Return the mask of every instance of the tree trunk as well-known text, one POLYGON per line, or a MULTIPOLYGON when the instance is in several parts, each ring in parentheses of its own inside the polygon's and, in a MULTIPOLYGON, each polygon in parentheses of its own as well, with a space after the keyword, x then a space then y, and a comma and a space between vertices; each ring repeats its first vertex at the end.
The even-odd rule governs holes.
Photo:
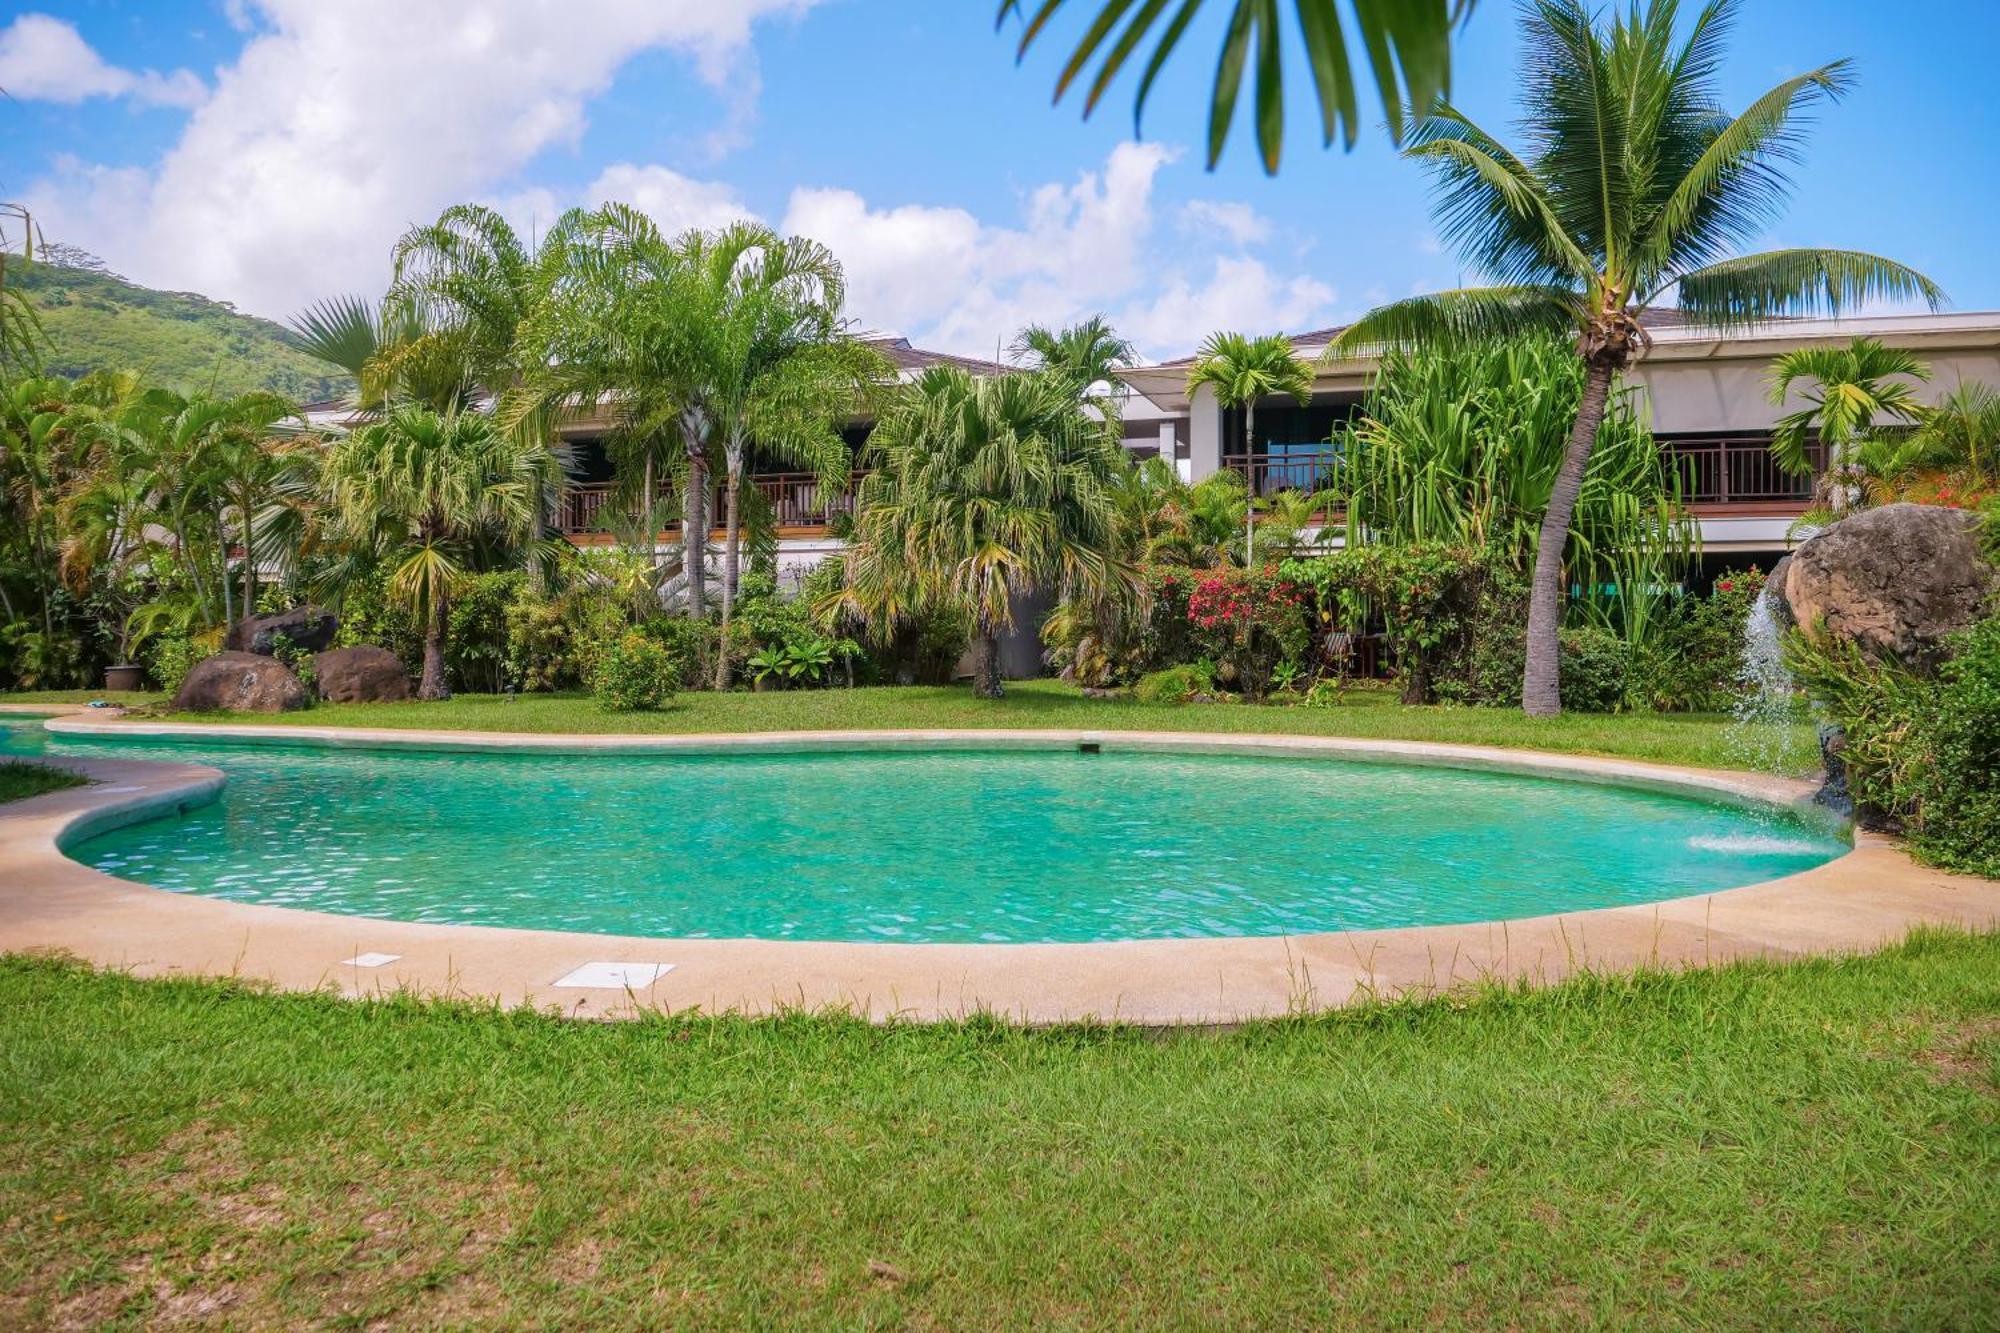
POLYGON ((999 641, 996 627, 982 616, 977 623, 974 645, 973 681, 976 698, 998 699, 1003 697, 1004 691, 1001 677, 999 641))
POLYGON ((251 541, 251 518, 248 505, 239 506, 241 512, 245 547, 245 557, 243 569, 243 613, 246 619, 255 613, 257 582, 254 554, 251 541))
POLYGON ((655 504, 656 486, 654 478, 654 461, 650 453, 645 458, 643 471, 642 518, 649 562, 655 572, 655 585, 659 564, 659 534, 655 520, 655 504))
POLYGON ((448 599, 440 593, 433 600, 425 633, 422 672, 418 698, 424 701, 439 701, 449 698, 449 692, 445 685, 443 651, 445 627, 448 614, 448 599))
POLYGON ((1564 597, 1564 556, 1572 515, 1605 412, 1615 367, 1608 359, 1592 358, 1589 365, 1583 394, 1541 527, 1532 579, 1522 697, 1523 712, 1534 717, 1560 714, 1560 629, 1564 597))
POLYGON ((715 676, 716 690, 728 690, 731 682, 731 657, 727 650, 729 633, 738 581, 740 554, 740 515, 739 506, 741 471, 741 451, 732 450, 727 462, 725 509, 725 534, 724 563, 721 596, 721 639, 724 651, 719 652, 715 676))
POLYGON ((1255 404, 1254 399, 1245 403, 1246 422, 1245 438, 1246 526, 1245 570, 1250 569, 1254 562, 1254 492, 1255 488, 1254 453, 1254 416, 1255 404))
POLYGON ((706 615, 706 586, 705 549, 708 532, 706 459, 698 449, 690 449, 689 474, 684 504, 683 533, 683 559, 687 580, 689 613, 695 619, 706 615))
POLYGON ((223 622, 226 627, 235 622, 236 617, 232 604, 233 596, 228 567, 229 547, 224 513, 219 509, 215 516, 220 564, 219 578, 223 603, 223 622))

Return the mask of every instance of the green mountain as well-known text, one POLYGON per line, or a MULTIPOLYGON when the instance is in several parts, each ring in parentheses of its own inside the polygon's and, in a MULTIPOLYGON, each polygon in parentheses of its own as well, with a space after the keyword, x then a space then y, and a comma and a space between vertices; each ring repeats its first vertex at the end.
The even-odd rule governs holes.
POLYGON ((74 263, 39 262, 31 266, 7 265, 7 282, 28 292, 49 337, 43 363, 47 372, 75 376, 102 369, 137 370, 147 383, 181 391, 229 394, 264 388, 303 403, 337 396, 353 388, 351 379, 297 348, 292 333, 272 321, 238 313, 230 305, 190 293, 168 292, 141 287, 103 269, 85 256, 74 263))

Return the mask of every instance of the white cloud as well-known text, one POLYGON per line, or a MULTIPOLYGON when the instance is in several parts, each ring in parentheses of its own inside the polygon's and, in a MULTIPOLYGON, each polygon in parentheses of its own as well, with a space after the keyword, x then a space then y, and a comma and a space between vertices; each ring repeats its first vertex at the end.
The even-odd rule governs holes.
POLYGON ((73 25, 42 13, 22 14, 0 33, 0 87, 17 99, 75 104, 92 97, 129 97, 141 104, 188 108, 199 106, 209 92, 199 76, 184 68, 164 75, 154 70, 133 71, 109 64, 84 40, 73 25))
MULTIPOLYGON (((219 71, 212 96, 194 112, 178 144, 143 178, 69 161, 27 192, 49 235, 101 253, 138 281, 202 291, 280 317, 331 291, 380 289, 395 236, 454 201, 490 196, 538 154, 578 141, 586 125, 585 109, 632 56, 658 48, 685 54, 702 80, 726 92, 759 19, 803 12, 816 0, 566 0, 496 0, 478 7, 395 0, 250 0, 229 13, 250 32, 239 58, 219 71)), ((632 168, 631 189, 669 185, 665 169, 632 168)), ((704 216, 713 215, 716 194, 695 199, 704 216)))
POLYGON ((628 204, 649 216, 669 235, 696 228, 709 229, 756 216, 730 186, 693 179, 663 166, 616 163, 603 170, 585 191, 585 202, 593 206, 610 201, 628 204))
POLYGON ((1270 221, 1246 203, 1206 199, 1193 199, 1183 204, 1180 213, 1180 224, 1183 229, 1196 235, 1211 236, 1217 233, 1239 246, 1260 243, 1269 239, 1272 231, 1270 221))
POLYGON ((1329 324, 1337 291, 1309 275, 1280 276, 1259 260, 1245 256, 1218 257, 1205 279, 1196 283, 1179 274, 1164 284, 1155 296, 1140 299, 1119 314, 1116 321, 1120 330, 1144 347, 1170 349, 1184 354, 1214 330, 1233 330, 1255 335, 1276 332, 1300 332, 1329 324))
MULTIPOLYGON (((840 256, 848 273, 851 308, 862 322, 904 332, 924 346, 989 357, 1027 322, 1058 325, 1103 312, 1148 355, 1179 354, 1217 327, 1300 328, 1324 322, 1335 292, 1313 278, 1281 276, 1248 254, 1210 261, 1212 238, 1202 237, 1195 248, 1205 273, 1197 280, 1178 267, 1155 235, 1157 177, 1179 156, 1172 148, 1128 143, 1113 150, 1101 171, 1083 173, 1073 184, 1046 184, 1025 195, 1020 226, 989 225, 963 209, 913 204, 877 208, 850 190, 811 188, 793 192, 783 229, 820 239, 840 256)), ((1250 207, 1205 200, 1216 226, 1225 217, 1243 229, 1242 245, 1257 234, 1250 207)))

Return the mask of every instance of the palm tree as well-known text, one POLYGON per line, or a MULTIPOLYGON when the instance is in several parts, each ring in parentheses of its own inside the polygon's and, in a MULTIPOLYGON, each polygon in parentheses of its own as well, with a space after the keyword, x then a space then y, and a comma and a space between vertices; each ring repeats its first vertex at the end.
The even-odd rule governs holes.
POLYGON ((1118 335, 1104 315, 1093 315, 1089 319, 1056 332, 1043 325, 1030 325, 1020 331, 1009 350, 1017 362, 1063 377, 1073 384, 1077 398, 1087 399, 1095 385, 1113 380, 1117 370, 1136 364, 1138 354, 1131 343, 1118 335))
POLYGON ((236 510, 237 533, 245 552, 239 570, 242 583, 240 613, 244 618, 256 613, 259 558, 270 553, 260 550, 257 518, 272 501, 294 465, 274 427, 288 419, 298 419, 298 408, 278 395, 254 391, 225 400, 223 414, 208 438, 197 466, 222 503, 236 510))
MULTIPOLYGON (((1449 90, 1451 29, 1470 14, 1477 0, 1399 0, 1386 4, 1353 0, 1351 18, 1378 87, 1391 139, 1401 141, 1406 106, 1424 107, 1449 90)), ((1260 156, 1267 172, 1277 172, 1284 126, 1283 62, 1278 0, 1234 0, 1212 88, 1206 162, 1215 167, 1233 119, 1245 66, 1255 52, 1255 123, 1260 156)), ((1055 96, 1059 101, 1100 50, 1105 50, 1083 104, 1086 118, 1148 34, 1160 30, 1139 85, 1134 108, 1135 133, 1153 83, 1201 7, 1203 0, 1177 0, 1169 17, 1167 0, 1097 0, 1100 8, 1070 54, 1057 81, 1055 96)), ((1330 146, 1337 132, 1351 150, 1362 118, 1347 41, 1334 0, 1298 0, 1297 13, 1304 58, 1312 75, 1324 142, 1330 146)), ((1030 17, 1028 0, 1000 0, 996 25, 1011 16, 1025 19, 1016 60, 1032 46, 1066 0, 1036 0, 1030 17)))
POLYGON ((1924 410, 1914 382, 1930 379, 1930 368, 1907 350, 1887 347, 1877 339, 1860 336, 1844 347, 1805 347, 1785 354, 1774 360, 1769 376, 1771 404, 1782 405, 1800 381, 1814 382, 1802 392, 1807 405, 1780 418, 1771 438, 1772 457, 1785 472, 1806 477, 1813 473, 1811 446, 1815 438, 1826 447, 1825 470, 1819 481, 1813 506, 1835 519, 1861 499, 1864 477, 1857 470, 1853 450, 1877 429, 1877 418, 1905 426, 1920 420, 1924 410))
POLYGON ((1588 371, 1584 393, 1541 525, 1531 597, 1522 707, 1533 715, 1560 711, 1558 642, 1567 528, 1614 381, 1647 345, 1641 314, 1668 301, 1689 322, 1723 329, 1794 313, 1838 312, 1859 301, 1916 297, 1936 308, 1943 298, 1935 284, 1910 268, 1870 254, 1835 249, 1793 249, 1731 257, 1731 249, 1760 235, 1789 191, 1784 165, 1799 151, 1806 109, 1844 92, 1852 79, 1847 61, 1834 62, 1781 82, 1734 117, 1723 112, 1714 85, 1735 0, 1711 0, 1677 41, 1678 0, 1650 0, 1598 27, 1578 0, 1538 0, 1525 13, 1527 154, 1519 157, 1449 104, 1441 103, 1414 127, 1409 155, 1432 170, 1442 232, 1496 284, 1413 298, 1374 309, 1336 339, 1327 354, 1345 357, 1365 347, 1550 329, 1572 332, 1588 371))
MULTIPOLYGON (((434 223, 412 228, 397 242, 388 306, 409 312, 414 323, 430 332, 391 352, 390 368, 441 353, 462 363, 467 377, 495 400, 520 388, 534 367, 520 333, 552 285, 563 278, 560 247, 539 250, 524 242, 502 215, 484 205, 457 205, 446 209, 434 223)), ((552 469, 558 485, 531 501, 530 579, 540 588, 547 574, 539 557, 548 511, 559 499, 563 467, 552 469)), ((554 412, 547 407, 515 417, 509 426, 529 444, 564 460, 556 441, 554 412)))
POLYGON ((532 506, 549 468, 548 452, 497 426, 491 417, 468 412, 438 413, 419 405, 406 405, 336 441, 325 462, 325 483, 337 537, 361 563, 378 563, 389 568, 388 589, 425 624, 420 700, 446 699, 443 654, 451 599, 486 546, 508 547, 526 540, 532 529, 532 506))
MULTIPOLYGON (((1312 371, 1294 355, 1291 341, 1278 333, 1254 338, 1230 331, 1212 334, 1202 345, 1188 374, 1187 389, 1190 395, 1204 385, 1212 387, 1221 406, 1245 410, 1245 455, 1255 452, 1254 417, 1258 400, 1283 393, 1303 405, 1311 400, 1312 371)), ((1245 508, 1245 567, 1254 563, 1254 502, 1245 508)))
POLYGON ((1012 599, 1029 588, 1052 588, 1062 600, 1102 593, 1135 574, 1121 557, 1113 488, 1130 463, 1113 431, 1080 411, 1066 380, 1031 373, 978 379, 955 367, 934 367, 905 389, 870 436, 867 455, 874 468, 860 489, 844 588, 834 603, 884 627, 939 606, 961 610, 973 621, 974 691, 981 698, 1001 698, 998 635, 1013 625, 1012 599))
POLYGON ((356 413, 363 417, 376 417, 398 402, 418 402, 442 414, 470 403, 476 387, 469 375, 466 355, 458 340, 436 337, 425 325, 421 309, 407 302, 386 300, 375 305, 356 295, 325 298, 293 317, 289 324, 301 350, 346 372, 356 381, 356 413))
MULTIPOLYGON (((707 367, 714 363, 701 343, 720 334, 704 317, 720 308, 715 281, 733 271, 712 240, 697 233, 670 241, 643 212, 611 202, 594 211, 566 214, 544 243, 544 252, 561 276, 521 329, 524 382, 504 403, 498 416, 508 426, 537 411, 605 406, 615 415, 627 454, 649 462, 677 443, 684 465, 681 515, 688 612, 705 616, 709 465, 719 412, 707 367)), ((643 507, 651 513, 653 481, 648 475, 643 507)))

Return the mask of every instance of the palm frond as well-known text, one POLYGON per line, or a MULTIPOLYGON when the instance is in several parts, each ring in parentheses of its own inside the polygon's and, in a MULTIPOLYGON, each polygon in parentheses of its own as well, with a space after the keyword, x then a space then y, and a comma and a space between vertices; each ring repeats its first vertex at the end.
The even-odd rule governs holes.
POLYGON ((1525 285, 1461 289, 1419 296, 1377 307, 1343 330, 1323 353, 1328 360, 1349 357, 1373 348, 1510 337, 1528 333, 1573 330, 1584 313, 1580 297, 1563 287, 1525 285))
MULTIPOLYGON (((1361 123, 1353 64, 1363 58, 1379 89, 1383 113, 1392 140, 1401 140, 1408 107, 1426 108, 1450 91, 1450 34, 1471 12, 1477 0, 1402 0, 1392 4, 1352 0, 1352 19, 1361 50, 1353 53, 1334 0, 1296 0, 1296 19, 1326 145, 1338 135, 1351 149, 1361 123)), ((1279 0, 1233 0, 1224 31, 1209 106, 1206 161, 1211 169, 1218 163, 1235 116, 1247 65, 1254 64, 1252 103, 1259 156, 1267 172, 1275 173, 1282 153, 1284 126, 1284 47, 1279 0)), ((1067 56, 1054 88, 1058 103, 1094 61, 1097 67, 1082 109, 1086 118, 1148 37, 1154 40, 1134 101, 1134 132, 1138 132, 1153 84, 1203 6, 1202 0, 1096 0, 1100 7, 1067 56)), ((1024 23, 1016 54, 1018 62, 1044 34, 1067 0, 1000 0, 995 26, 1015 17, 1024 23)))
POLYGON ((1678 280, 1678 308, 1695 322, 1718 328, 1752 325, 1774 317, 1822 314, 1837 316, 1858 305, 1875 301, 1919 301, 1935 312, 1946 300, 1936 283, 1910 267, 1882 257, 1858 251, 1802 248, 1774 251, 1727 260, 1681 274, 1678 280))

